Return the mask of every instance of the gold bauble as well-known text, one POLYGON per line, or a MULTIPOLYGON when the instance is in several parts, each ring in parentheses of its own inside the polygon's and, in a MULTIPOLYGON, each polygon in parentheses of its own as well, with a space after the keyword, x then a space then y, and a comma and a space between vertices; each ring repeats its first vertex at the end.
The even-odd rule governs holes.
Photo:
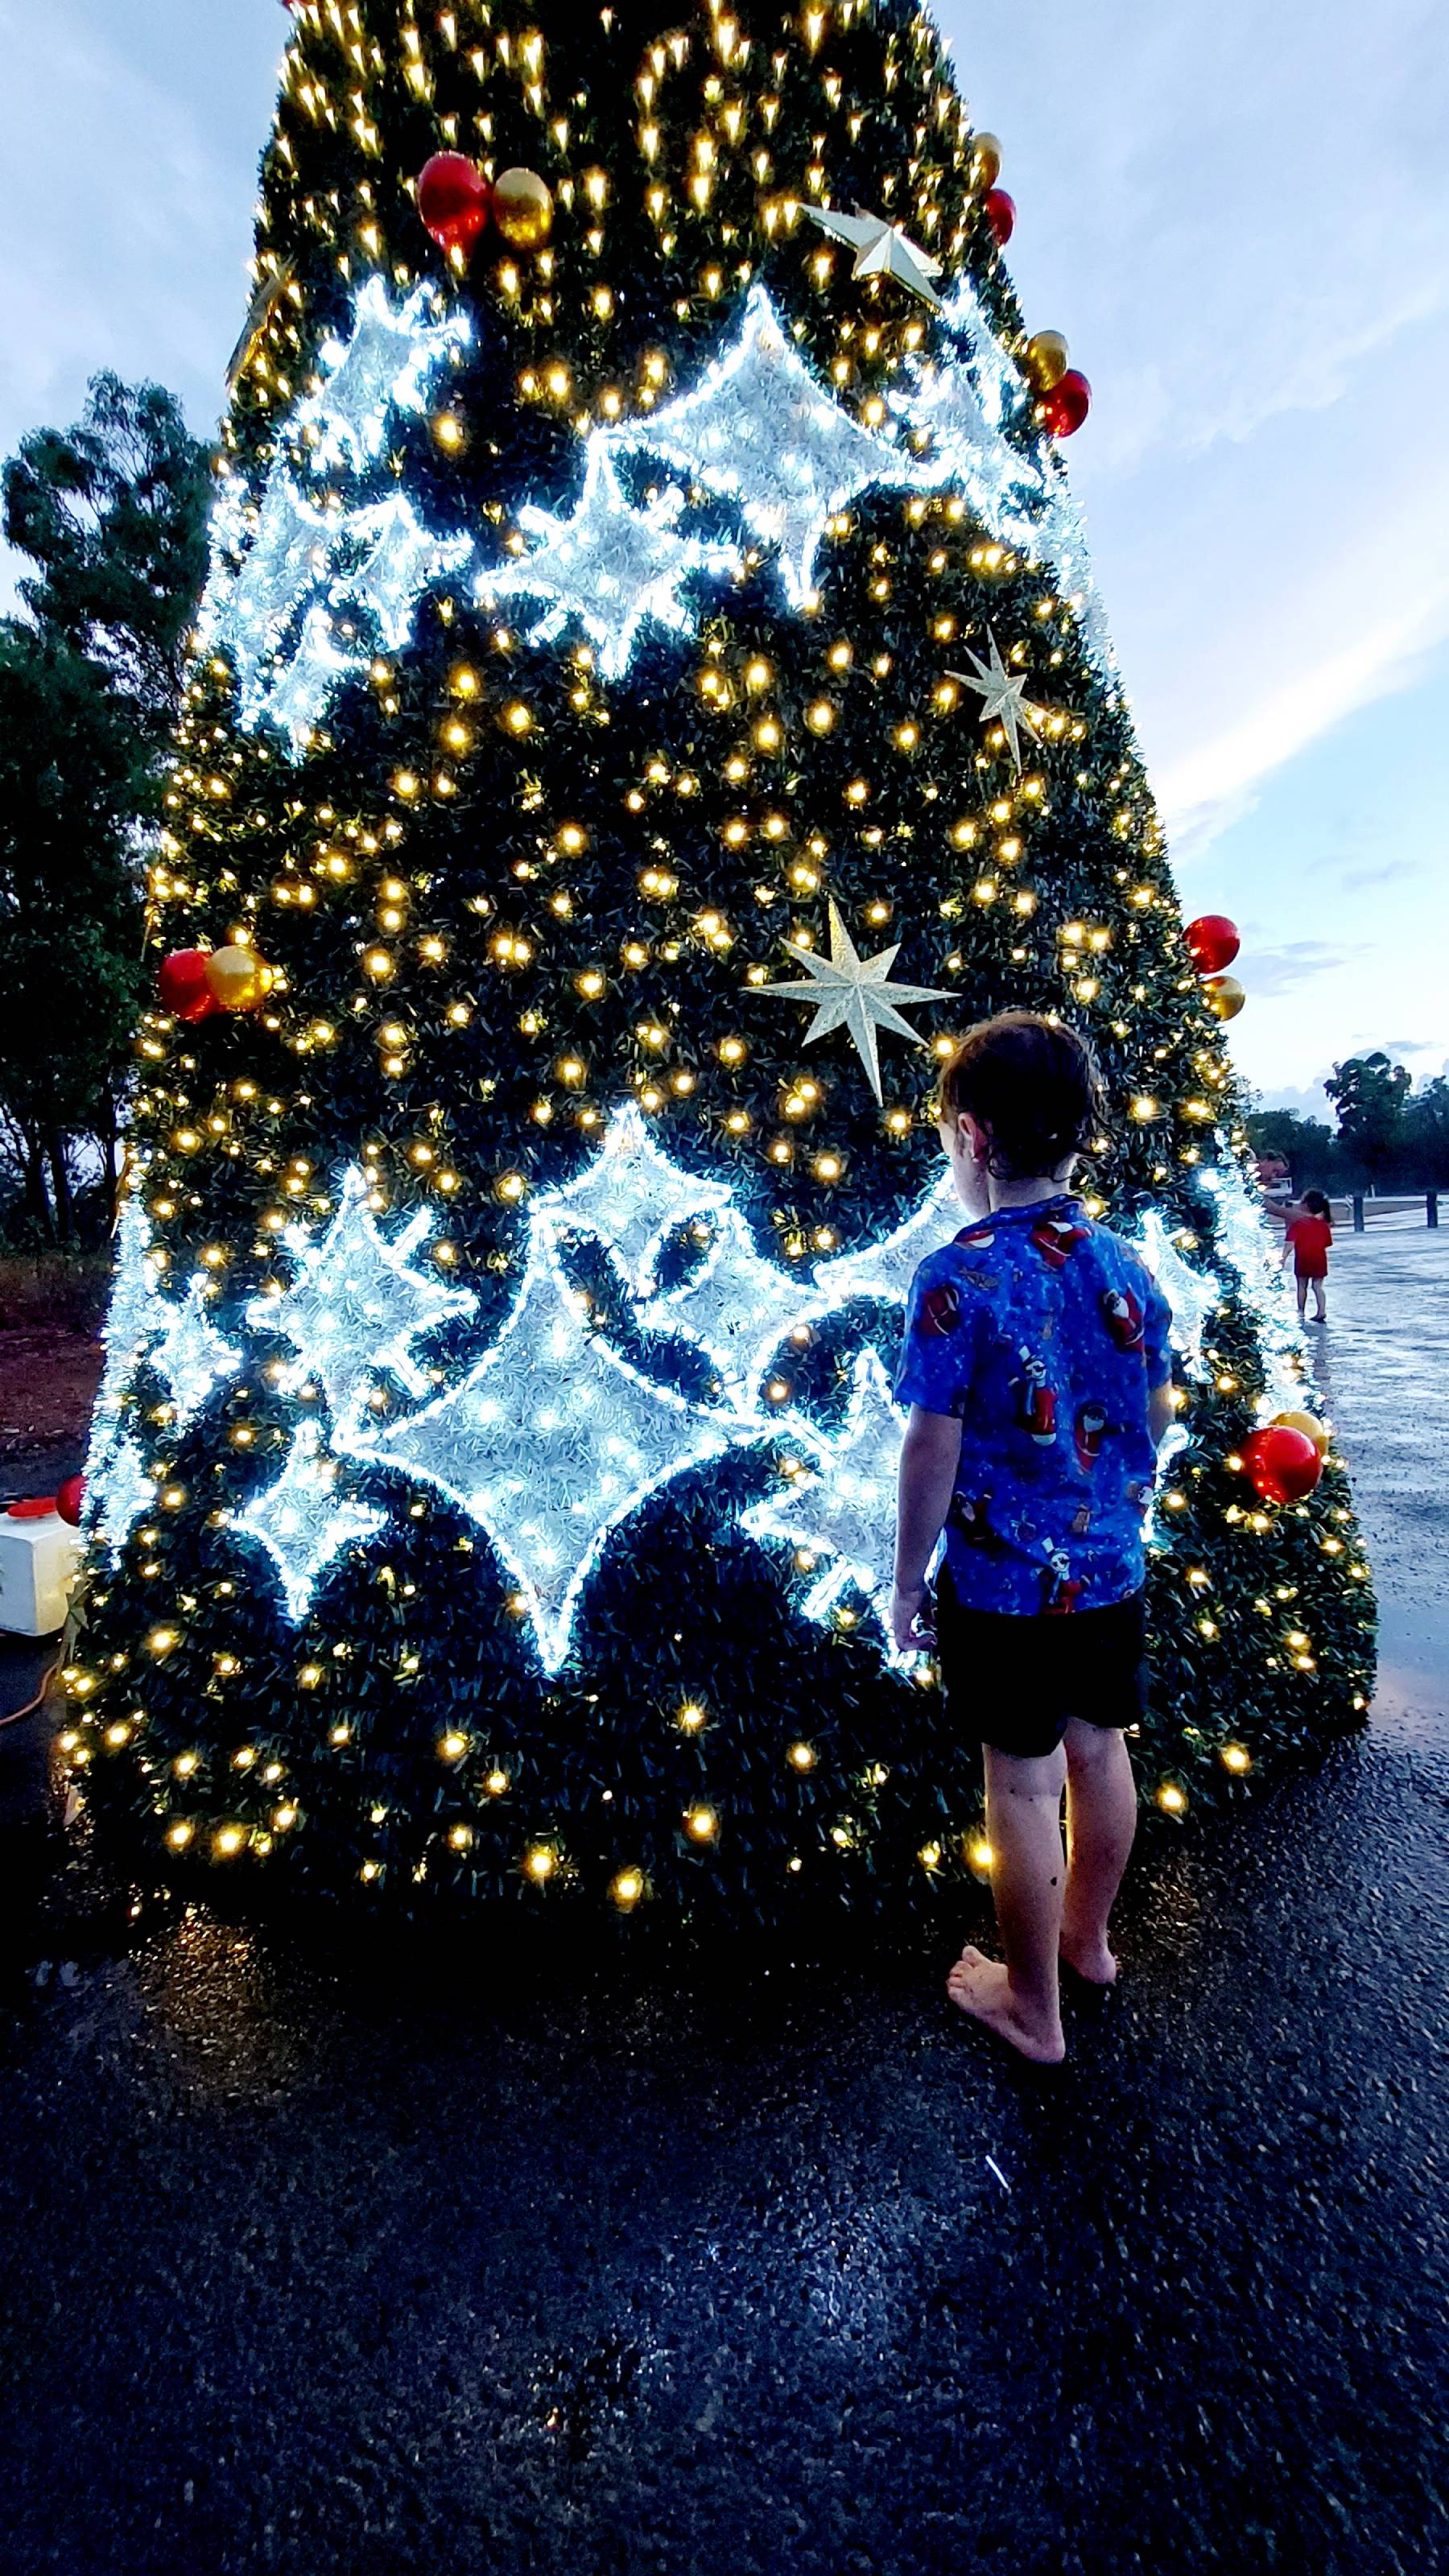
POLYGON ((261 998, 270 980, 266 968, 250 948, 230 944, 214 952, 207 959, 205 971, 206 984, 215 1001, 225 1010, 238 1013, 252 1008, 261 998))
POLYGON ((1327 1426, 1316 1416, 1304 1410, 1286 1410, 1272 1417, 1272 1427, 1288 1428, 1299 1432, 1312 1441, 1317 1448, 1321 1457, 1326 1457, 1331 1444, 1331 1434, 1327 1426))
POLYGON ((1069 361, 1068 345, 1064 335, 1054 330, 1044 330, 1034 334, 1028 341, 1024 354, 1023 365, 1029 380, 1038 392, 1044 394, 1052 390, 1066 373, 1069 361))
POLYGON ((989 131, 981 131, 974 136, 972 147, 971 174, 973 184, 983 189, 990 189, 995 185, 1002 166, 1003 154, 999 138, 989 131))
POLYGON ((1231 1021, 1243 1010, 1246 997, 1244 988, 1238 980, 1230 975, 1224 974, 1204 979, 1203 992, 1209 1007, 1222 1022, 1231 1021))
POLYGON ((511 246, 529 251, 545 244, 551 234, 553 218, 553 196, 544 180, 528 168, 514 167, 503 171, 493 183, 492 213, 498 231, 511 246))

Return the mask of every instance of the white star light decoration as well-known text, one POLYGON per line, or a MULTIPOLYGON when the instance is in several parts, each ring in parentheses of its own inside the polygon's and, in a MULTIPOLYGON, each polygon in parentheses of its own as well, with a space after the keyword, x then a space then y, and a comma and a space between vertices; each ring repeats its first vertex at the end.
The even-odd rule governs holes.
POLYGON ((808 980, 758 988, 769 998, 814 1004, 817 1015, 805 1035, 807 1044, 843 1025, 856 1047, 878 1103, 882 1100, 877 1031, 883 1029, 921 1047, 929 1043, 903 1018, 897 1005, 949 1000, 953 996, 939 989, 887 984, 891 968, 899 952, 899 942, 869 959, 861 959, 833 899, 829 901, 830 959, 786 938, 781 943, 808 971, 808 980))
POLYGON ((232 1527, 266 1547, 280 1577, 290 1618, 297 1624, 307 1614, 319 1577, 344 1545, 372 1535, 387 1526, 385 1513, 348 1497, 337 1498, 338 1460, 323 1454, 318 1426, 303 1422, 294 1437, 281 1478, 242 1511, 232 1516, 232 1527))
POLYGON ((353 1451, 431 1483, 483 1526, 528 1604, 542 1660, 550 1672, 565 1660, 580 1592, 609 1535, 651 1493, 688 1467, 720 1454, 741 1431, 727 1415, 710 1416, 629 1369, 586 1324, 584 1305, 559 1270, 547 1215, 536 1212, 524 1286, 498 1340, 462 1384, 416 1415, 366 1442, 353 1438, 353 1451))
POLYGON ((382 454, 393 409, 421 412, 433 374, 448 359, 468 348, 474 335, 470 318, 460 311, 429 322, 438 305, 431 285, 420 286, 397 313, 392 308, 380 276, 367 278, 356 298, 351 339, 326 343, 320 354, 329 376, 320 390, 300 404, 294 424, 321 463, 345 463, 357 469, 382 454))
POLYGON ((153 1355, 153 1364, 170 1386, 175 1408, 175 1430, 184 1430, 201 1411, 217 1385, 236 1374, 241 1365, 241 1353, 225 1342, 206 1314, 205 1281, 199 1275, 192 1281, 182 1308, 173 1311, 169 1328, 153 1355))
MULTIPOLYGON (((606 677, 623 678, 647 620, 683 636, 698 631, 698 605, 687 588, 702 575, 745 575, 742 545, 690 536, 680 525, 688 503, 673 489, 637 507, 624 496, 616 464, 625 454, 657 459, 699 489, 736 504, 753 544, 773 551, 788 603, 798 610, 814 602, 818 552, 834 517, 867 489, 927 491, 957 483, 996 540, 1051 567, 1110 683, 1116 676, 1077 514, 1059 460, 1017 447, 1006 428, 1022 400, 1021 383, 965 279, 943 307, 928 282, 940 265, 882 218, 804 209, 856 252, 856 274, 888 274, 938 308, 954 359, 912 362, 914 382, 889 400, 915 447, 895 443, 853 418, 805 364, 761 284, 750 288, 736 339, 695 386, 649 418, 589 433, 581 499, 566 518, 526 502, 519 523, 538 543, 523 561, 474 572, 480 600, 536 602, 530 641, 554 642, 575 619, 598 648, 606 677)), ((371 647, 357 620, 375 619, 387 650, 406 648, 420 598, 432 582, 477 566, 474 538, 426 530, 402 495, 357 509, 315 507, 279 453, 258 505, 236 475, 213 512, 212 571, 200 624, 204 643, 234 659, 244 725, 275 722, 300 758, 341 681, 365 667, 371 647)), ((427 319, 437 308, 421 288, 396 312, 377 277, 360 289, 350 341, 329 345, 330 377, 295 409, 289 432, 318 462, 363 467, 381 455, 394 412, 424 408, 434 376, 470 342, 466 316, 427 319)))
POLYGON ((984 661, 972 650, 968 655, 973 667, 972 674, 953 671, 948 675, 981 698, 980 722, 999 721, 1007 740, 1015 770, 1022 771, 1021 730, 1033 731, 1037 711, 1026 696, 1028 681, 1024 674, 1009 672, 1003 661, 994 634, 988 631, 989 659, 984 661))
POLYGON ((800 1284, 760 1256, 738 1211, 731 1206, 720 1216, 705 1219, 714 1226, 715 1240, 698 1275, 639 1308, 639 1320, 647 1329, 683 1333, 709 1354, 732 1401, 753 1413, 759 1378, 772 1352, 792 1327, 804 1323, 809 1300, 802 1301, 800 1284))
MULTIPOLYGON (((476 554, 472 537, 429 532, 401 494, 356 508, 316 506, 299 485, 285 453, 276 455, 256 506, 239 475, 221 495, 212 514, 211 573, 199 622, 203 645, 227 653, 236 671, 242 723, 251 731, 267 719, 285 732, 295 758, 303 750, 343 677, 367 667, 374 646, 357 621, 375 620, 385 649, 398 652, 410 641, 418 600, 433 582, 463 569, 476 554)), ((375 277, 360 290, 350 342, 328 346, 334 369, 322 389, 299 404, 289 427, 319 462, 360 467, 379 456, 395 409, 421 410, 436 368, 471 340, 471 325, 462 314, 429 324, 431 290, 419 289, 396 314, 375 277)))
POLYGON ((99 1535, 114 1561, 118 1561, 132 1526, 156 1501, 156 1483, 146 1472, 139 1446, 129 1437, 123 1440, 98 1475, 86 1477, 87 1525, 99 1535))
POLYGON ((736 503, 754 539, 778 550, 778 567, 788 600, 797 609, 814 597, 816 557, 830 520, 867 488, 925 488, 940 477, 888 441, 855 421, 817 381, 786 334, 763 287, 755 284, 746 299, 740 335, 732 350, 709 366, 700 385, 646 420, 607 434, 617 445, 663 459, 709 491, 736 503))
POLYGON ((615 1256, 633 1295, 644 1298, 651 1292, 657 1256, 665 1236, 696 1213, 721 1218, 733 1205, 726 1184, 690 1174, 675 1163, 653 1142, 640 1110, 631 1103, 614 1113, 602 1147, 579 1176, 550 1193, 539 1205, 567 1228, 581 1227, 597 1235, 615 1256))
MULTIPOLYGON (((904 1422, 875 1351, 856 1358, 846 1428, 832 1441, 813 1433, 800 1441, 806 1464, 788 1478, 785 1494, 757 1505, 744 1515, 743 1526, 755 1536, 786 1539, 797 1549, 828 1558, 827 1568, 802 1605, 809 1616, 823 1620, 836 1606, 844 1590, 853 1583, 886 1617, 892 1584, 895 1526, 895 1493, 904 1422)), ((907 1668, 918 1659, 886 1648, 891 1661, 907 1668)), ((804 1428, 796 1417, 790 1429, 798 1437, 804 1428)))
POLYGON ((95 1491, 118 1437, 121 1403, 147 1347, 172 1321, 176 1310, 160 1295, 149 1221, 139 1198, 132 1194, 124 1203, 117 1228, 116 1263, 110 1305, 102 1333, 106 1359, 92 1419, 89 1451, 85 1472, 89 1495, 95 1491))
POLYGON ((942 262, 909 240, 899 227, 878 216, 850 216, 822 207, 803 204, 800 211, 827 233, 856 252, 851 276, 856 279, 873 275, 890 276, 933 309, 941 312, 942 302, 931 282, 942 273, 942 262))
POLYGON ((1172 1342, 1194 1374, 1203 1374, 1203 1333, 1207 1321, 1221 1303, 1221 1285, 1216 1279, 1191 1267, 1182 1255, 1159 1210, 1150 1209, 1142 1222, 1138 1238, 1141 1250, 1172 1311, 1172 1342))
MULTIPOLYGON (((851 1583, 883 1609, 889 1586, 893 1483, 902 1425, 877 1357, 857 1355, 846 1428, 831 1439, 798 1412, 765 1407, 760 1383, 771 1353, 796 1326, 815 1325, 862 1296, 902 1306, 916 1268, 960 1223, 948 1174, 935 1183, 915 1213, 882 1244, 819 1265, 812 1280, 783 1272, 757 1251, 726 1185, 673 1164, 632 1106, 616 1113, 601 1150, 582 1174, 534 1202, 523 1287, 497 1338, 458 1384, 406 1419, 378 1428, 366 1400, 384 1370, 421 1396, 427 1385, 411 1345, 445 1315, 471 1312, 472 1299, 411 1266, 431 1223, 423 1213, 389 1243, 374 1224, 361 1171, 347 1174, 335 1216, 319 1244, 292 1233, 298 1275, 281 1297, 254 1301, 246 1321, 295 1345, 286 1385, 321 1384, 334 1417, 329 1451, 315 1422, 301 1425, 278 1481, 233 1518, 233 1528, 267 1548, 278 1568, 289 1618, 303 1619, 320 1575, 344 1546, 388 1525, 389 1512, 337 1492, 340 1458, 410 1476, 447 1495, 485 1531, 527 1603, 544 1664, 557 1671, 571 1649, 575 1611, 611 1531, 672 1479, 738 1446, 786 1446, 799 1465, 786 1491, 743 1515, 745 1530, 807 1548, 823 1565, 802 1606, 813 1619, 830 1619, 851 1583), (686 1335, 712 1359, 722 1391, 718 1404, 684 1396, 632 1368, 597 1331, 560 1266, 563 1239, 592 1231, 618 1261, 646 1329, 686 1335), (663 1238, 694 1216, 716 1236, 700 1273, 665 1294, 654 1283, 663 1238)), ((91 1524, 114 1555, 156 1496, 136 1442, 114 1437, 120 1402, 158 1332, 179 1402, 200 1402, 236 1359, 190 1298, 180 1310, 157 1295, 144 1215, 123 1221, 117 1292, 106 1338, 116 1358, 107 1441, 91 1494, 91 1524)), ((1273 1356, 1272 1410, 1304 1396, 1279 1281, 1267 1275, 1265 1232, 1235 1168, 1200 1174, 1273 1356)), ((1186 1264, 1157 1211, 1149 1211, 1140 1238, 1174 1310, 1174 1340, 1190 1367, 1201 1367, 1201 1331, 1224 1292, 1220 1278, 1186 1264)))
POLYGON ((912 431, 928 434, 938 479, 958 484, 992 537, 1027 559, 1050 566, 1062 596, 1075 606, 1084 639, 1115 701, 1117 672, 1101 600, 1095 586, 1083 525, 1062 461, 1049 442, 1034 440, 1029 448, 1019 447, 1007 432, 1024 405, 1021 373, 1000 343, 969 277, 959 278, 941 315, 951 358, 911 360, 912 388, 888 397, 894 414, 912 431))
POLYGON ((411 1358, 411 1342, 448 1316, 472 1313, 476 1302, 470 1292, 454 1290, 411 1266, 412 1256, 431 1235, 434 1219, 428 1210, 419 1211, 391 1243, 380 1235, 368 1205, 368 1184, 356 1168, 344 1180, 337 1212, 320 1244, 313 1245, 301 1228, 290 1228, 285 1238, 298 1263, 295 1281, 281 1296, 256 1298, 246 1316, 253 1328, 283 1336, 299 1354, 282 1383, 292 1393, 314 1378, 323 1386, 337 1435, 357 1428, 380 1377, 391 1372, 416 1397, 427 1392, 427 1382, 411 1358))
POLYGON ((600 650, 600 667, 606 677, 618 679, 628 667, 641 624, 650 617, 677 633, 694 630, 698 620, 680 594, 683 583, 692 576, 740 569, 739 549, 676 535, 674 526, 685 505, 683 495, 672 488, 644 509, 631 506, 622 490, 609 444, 596 434, 588 444, 583 492, 571 518, 563 520, 529 504, 519 512, 520 525, 541 541, 536 551, 513 566, 481 574, 476 587, 480 601, 489 608, 508 598, 525 597, 544 604, 544 612, 527 631, 529 642, 554 641, 574 617, 600 650))

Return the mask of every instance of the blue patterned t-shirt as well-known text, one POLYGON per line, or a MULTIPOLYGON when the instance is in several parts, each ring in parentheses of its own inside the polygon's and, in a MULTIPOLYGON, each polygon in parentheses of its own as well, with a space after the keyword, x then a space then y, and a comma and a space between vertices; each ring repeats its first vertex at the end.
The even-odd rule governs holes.
POLYGON ((1156 1471, 1147 1400, 1169 1377, 1170 1306, 1137 1250, 1090 1220, 1078 1200, 1064 1195, 995 1214, 967 1228, 919 1265, 910 1294, 896 1393, 900 1401, 961 1419, 963 1444, 945 1534, 946 1563, 962 1606, 1027 1616, 1104 1607, 1134 1594, 1145 1578, 1143 1523, 1156 1471))

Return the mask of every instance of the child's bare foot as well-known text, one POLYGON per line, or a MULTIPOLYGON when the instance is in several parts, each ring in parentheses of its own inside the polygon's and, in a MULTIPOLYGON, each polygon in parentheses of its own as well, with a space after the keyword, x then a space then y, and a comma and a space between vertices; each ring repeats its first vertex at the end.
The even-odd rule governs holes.
POLYGON ((1060 1958, 1084 1982, 1103 1988, 1114 1986, 1118 1976, 1118 1962, 1103 1938, 1095 1942, 1073 1940, 1064 1931, 1060 1943, 1060 1958))
POLYGON ((1026 2020, 1010 1989, 1006 1966, 988 1960, 975 1946, 968 1946, 948 1975, 948 1993, 961 2010, 986 2024, 1028 2060, 1042 2064, 1059 2064, 1065 2056, 1065 2042, 1058 2019, 1052 2028, 1026 2020))

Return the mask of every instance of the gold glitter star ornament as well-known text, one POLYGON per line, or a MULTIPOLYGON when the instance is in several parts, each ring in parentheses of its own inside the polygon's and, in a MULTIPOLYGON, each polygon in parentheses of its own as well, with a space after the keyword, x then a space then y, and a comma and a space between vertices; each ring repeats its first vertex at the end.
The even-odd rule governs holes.
POLYGON ((764 987, 770 998, 814 1004, 816 1016, 806 1035, 807 1044, 843 1026, 857 1049, 878 1103, 883 1099, 878 1054, 878 1031, 884 1030, 923 1047, 929 1043, 904 1019, 899 1006, 953 998, 939 989, 887 984, 901 943, 864 960, 858 954, 833 897, 829 901, 830 958, 785 938, 781 945, 807 969, 808 980, 764 987))

